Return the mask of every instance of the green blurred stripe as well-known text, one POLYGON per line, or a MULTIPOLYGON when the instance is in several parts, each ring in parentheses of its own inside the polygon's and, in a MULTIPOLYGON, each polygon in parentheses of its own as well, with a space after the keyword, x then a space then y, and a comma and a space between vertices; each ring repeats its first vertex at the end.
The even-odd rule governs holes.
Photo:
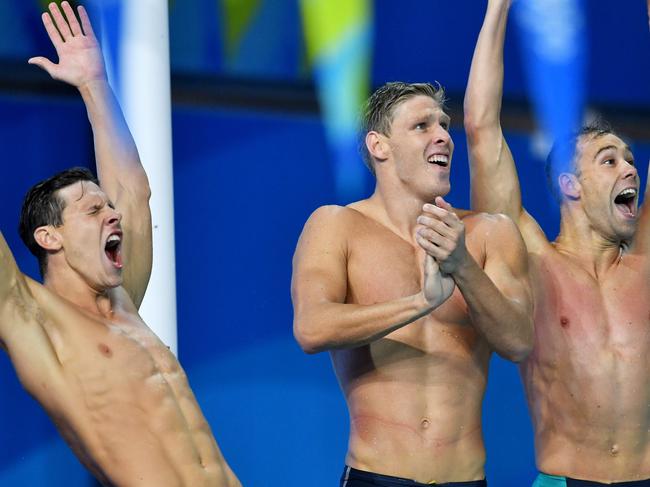
POLYGON ((326 52, 332 50, 344 37, 349 30, 359 27, 364 24, 368 23, 371 15, 371 0, 300 0, 307 51, 311 63, 326 52))
POLYGON ((261 6, 262 0, 220 0, 223 14, 223 31, 225 34, 225 52, 228 57, 234 56, 238 50, 239 46, 254 18, 261 6))

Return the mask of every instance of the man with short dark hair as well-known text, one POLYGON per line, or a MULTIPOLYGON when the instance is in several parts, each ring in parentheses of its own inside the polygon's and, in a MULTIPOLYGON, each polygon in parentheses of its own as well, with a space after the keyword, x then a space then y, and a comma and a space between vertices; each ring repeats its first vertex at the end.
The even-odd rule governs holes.
POLYGON ((475 210, 506 213, 518 226, 526 243, 535 305, 535 344, 533 352, 522 364, 521 370, 534 427, 537 466, 541 472, 534 487, 594 486, 599 485, 650 486, 650 381, 648 362, 650 355, 650 210, 638 207, 640 183, 632 152, 625 142, 605 125, 586 127, 570 141, 573 158, 570 167, 561 167, 553 151, 549 159, 551 180, 561 199, 560 234, 550 243, 533 217, 522 207, 520 190, 513 158, 502 132, 499 120, 503 78, 503 47, 510 0, 490 0, 475 51, 465 102, 465 121, 472 172, 472 199, 475 210))
POLYGON ((449 486, 485 486, 485 455, 481 430, 481 405, 486 383, 488 364, 492 350, 512 361, 520 361, 529 353, 532 342, 531 306, 523 241, 510 220, 504 217, 454 210, 443 198, 450 190, 449 174, 454 145, 448 130, 450 121, 444 110, 442 90, 428 84, 389 83, 376 91, 368 101, 365 116, 365 146, 377 183, 372 197, 343 206, 327 206, 317 209, 307 221, 295 251, 292 287, 295 338, 307 353, 329 350, 348 405, 350 417, 350 439, 341 487, 442 485, 449 486))
POLYGON ((84 8, 78 8, 80 23, 68 2, 61 2, 62 11, 54 2, 42 19, 59 57, 58 65, 42 57, 30 59, 53 77, 79 88, 93 129, 99 181, 86 169, 66 170, 33 187, 25 198, 19 231, 28 248, 38 257, 43 279, 43 286, 21 273, 6 243, 0 233, 0 344, 8 352, 22 385, 42 405, 79 459, 105 486, 208 487, 240 486, 223 458, 178 361, 137 314, 151 271, 151 223, 148 181, 124 118, 107 82, 101 52, 84 8))

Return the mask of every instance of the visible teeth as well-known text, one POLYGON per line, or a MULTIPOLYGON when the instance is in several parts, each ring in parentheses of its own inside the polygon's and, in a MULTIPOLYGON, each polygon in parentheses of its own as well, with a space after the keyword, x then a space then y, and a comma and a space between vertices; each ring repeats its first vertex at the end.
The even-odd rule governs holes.
POLYGON ((444 163, 444 164, 448 163, 449 158, 445 155, 433 155, 428 158, 428 162, 433 163, 444 163))
POLYGON ((624 190, 619 193, 619 196, 636 196, 637 192, 637 190, 633 188, 629 188, 624 190))
POLYGON ((112 235, 108 238, 107 243, 120 242, 121 240, 120 236, 118 235, 112 235))

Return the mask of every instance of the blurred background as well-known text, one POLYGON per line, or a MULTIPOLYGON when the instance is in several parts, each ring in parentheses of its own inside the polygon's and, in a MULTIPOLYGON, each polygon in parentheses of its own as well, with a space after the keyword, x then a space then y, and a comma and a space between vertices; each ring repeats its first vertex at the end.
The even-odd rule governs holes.
MULTIPOLYGON (((455 149, 450 200, 456 207, 469 207, 467 154, 462 127, 462 102, 472 54, 487 2, 482 0, 171 0, 169 6, 175 235, 179 358, 227 460, 246 487, 321 487, 338 485, 347 444, 348 416, 327 353, 307 357, 293 341, 290 293, 291 258, 303 224, 314 209, 325 204, 343 204, 370 195, 374 184, 357 154, 356 117, 359 104, 372 89, 387 81, 438 81, 447 89, 455 149)), ((650 49, 646 3, 642 0, 519 0, 514 3, 506 40, 503 126, 518 164, 525 205, 552 239, 557 234, 559 214, 547 192, 542 165, 550 139, 579 120, 602 116, 629 138, 645 184, 650 147, 650 49)), ((0 193, 2 197, 0 227, 23 271, 38 279, 37 265, 16 234, 22 196, 32 184, 65 167, 93 164, 92 134, 78 93, 25 63, 30 56, 43 55, 56 59, 39 17, 47 2, 36 0, 0 0, 0 193)), ((95 486, 65 445, 41 409, 20 387, 7 356, 0 357, 0 486, 95 486)), ((488 452, 487 473, 491 487, 530 486, 535 474, 531 428, 516 367, 495 357, 492 362, 484 409, 484 433, 488 452)), ((119 56, 122 4, 119 0, 86 1, 98 31, 101 23, 105 50, 119 56)))

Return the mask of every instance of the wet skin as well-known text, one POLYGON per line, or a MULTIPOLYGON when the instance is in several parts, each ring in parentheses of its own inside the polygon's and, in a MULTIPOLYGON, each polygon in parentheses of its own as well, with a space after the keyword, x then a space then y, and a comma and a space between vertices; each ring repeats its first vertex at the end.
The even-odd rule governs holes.
POLYGON ((548 474, 608 483, 650 478, 650 382, 649 378, 650 332, 650 216, 647 205, 639 209, 640 183, 630 148, 615 134, 595 131, 578 138, 572 167, 557 177, 561 201, 560 233, 552 243, 522 205, 520 188, 513 156, 508 147, 499 122, 503 81, 503 47, 510 0, 489 0, 484 23, 475 50, 465 101, 465 122, 472 173, 472 208, 478 211, 502 212, 512 218, 519 228, 526 243, 534 302, 535 343, 532 354, 522 364, 521 370, 534 427, 537 468, 548 474))
POLYGON ((64 438, 84 465, 106 486, 218 486, 237 485, 221 454, 179 363, 169 350, 142 321, 130 297, 120 285, 97 292, 108 282, 121 284, 121 264, 112 262, 103 250, 108 235, 120 229, 121 215, 113 209, 104 193, 94 183, 84 182, 64 188, 61 193, 68 203, 63 213, 64 225, 57 229, 63 248, 51 262, 51 272, 62 272, 63 280, 50 275, 44 286, 21 274, 16 267, 4 239, 0 236, 3 285, 0 289, 4 297, 0 311, 0 336, 23 386, 47 411, 64 438), (95 296, 96 309, 81 307, 70 301, 90 290, 95 296), (64 284, 68 299, 55 291, 64 284))
POLYGON ((446 203, 435 196, 447 193, 453 143, 447 131, 448 118, 436 103, 427 96, 414 96, 395 108, 390 136, 370 133, 365 140, 374 157, 377 174, 377 188, 371 197, 344 207, 326 206, 315 211, 306 224, 296 249, 292 287, 295 317, 294 332, 303 349, 310 353, 329 350, 350 413, 350 435, 346 464, 357 469, 417 480, 422 483, 478 480, 483 478, 485 457, 481 429, 481 411, 490 355, 494 349, 514 360, 522 358, 528 351, 527 335, 532 343, 532 324, 524 318, 529 302, 522 266, 526 264, 523 242, 511 221, 503 217, 446 209, 465 229, 450 255, 436 257, 435 272, 427 264, 430 255, 447 246, 431 229, 438 228, 423 204, 436 200, 438 208, 427 210, 441 212, 446 203), (487 301, 499 301, 499 311, 476 312, 482 299, 489 294, 487 301), (473 269, 467 286, 462 269, 473 269), (436 240, 439 247, 427 247, 436 240), (488 314, 494 321, 482 321, 488 314))

